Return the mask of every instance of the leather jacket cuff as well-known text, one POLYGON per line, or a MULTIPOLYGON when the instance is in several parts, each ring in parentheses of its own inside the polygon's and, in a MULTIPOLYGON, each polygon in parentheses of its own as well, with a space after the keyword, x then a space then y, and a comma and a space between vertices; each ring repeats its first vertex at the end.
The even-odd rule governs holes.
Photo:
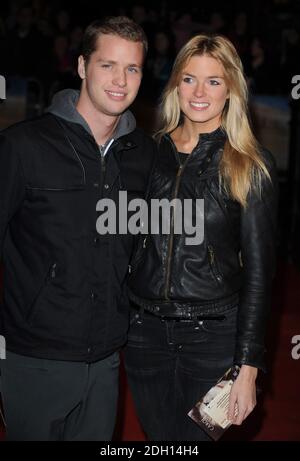
POLYGON ((244 364, 255 367, 261 370, 266 373, 265 354, 265 349, 263 345, 251 343, 247 344, 244 343, 237 345, 234 358, 234 363, 240 366, 244 364))

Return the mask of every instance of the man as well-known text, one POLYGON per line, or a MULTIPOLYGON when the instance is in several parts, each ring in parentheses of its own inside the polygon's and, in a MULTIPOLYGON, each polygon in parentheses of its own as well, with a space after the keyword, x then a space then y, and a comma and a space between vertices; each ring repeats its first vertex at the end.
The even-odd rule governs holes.
POLYGON ((127 191, 130 197, 144 197, 155 156, 155 146, 152 140, 136 128, 135 119, 127 109, 136 97, 142 79, 142 66, 147 48, 147 41, 142 29, 127 17, 115 17, 90 24, 85 33, 78 69, 82 82, 80 94, 70 89, 57 94, 48 112, 37 119, 18 124, 0 133, 0 241, 4 265, 4 305, 1 311, 1 334, 6 338, 7 359, 1 361, 2 389, 8 440, 110 440, 114 429, 118 387, 119 350, 126 340, 128 314, 125 282, 133 244, 133 235, 99 235, 96 230, 97 213, 95 207, 101 198, 110 198, 117 202, 119 190, 127 191))

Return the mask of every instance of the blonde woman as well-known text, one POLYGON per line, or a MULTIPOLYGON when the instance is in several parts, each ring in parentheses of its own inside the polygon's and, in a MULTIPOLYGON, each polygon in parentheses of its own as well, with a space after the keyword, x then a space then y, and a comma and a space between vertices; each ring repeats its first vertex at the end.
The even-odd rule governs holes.
MULTIPOLYGON (((157 167, 153 176, 149 199, 178 199, 183 203, 184 199, 204 199, 204 237, 201 243, 191 245, 187 243, 185 229, 177 235, 174 231, 176 208, 172 210, 170 232, 146 235, 138 248, 129 280, 132 314, 128 344, 125 352, 127 373, 139 417, 147 436, 152 440, 204 440, 208 438, 187 416, 188 411, 219 379, 232 364, 240 365, 241 369, 231 391, 228 417, 239 426, 256 406, 256 380, 258 369, 264 370, 264 336, 269 307, 270 290, 275 258, 274 251, 276 212, 276 169, 271 154, 258 144, 251 130, 247 115, 247 88, 240 59, 232 43, 223 36, 197 35, 181 49, 176 59, 170 79, 163 94, 162 107, 163 125, 157 136, 160 152, 157 167)), ((195 206, 191 218, 195 222, 197 210, 195 206)))

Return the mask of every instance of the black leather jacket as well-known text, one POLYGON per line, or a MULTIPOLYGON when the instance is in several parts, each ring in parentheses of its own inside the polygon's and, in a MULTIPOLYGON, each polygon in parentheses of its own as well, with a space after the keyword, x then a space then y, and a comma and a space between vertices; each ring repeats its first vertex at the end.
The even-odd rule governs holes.
POLYGON ((268 179, 263 179, 261 197, 258 192, 249 194, 248 205, 245 210, 235 201, 228 197, 219 184, 218 168, 226 137, 224 131, 220 128, 211 133, 201 135, 198 144, 182 166, 175 146, 168 134, 161 139, 158 163, 151 184, 149 199, 158 198, 174 199, 204 198, 204 241, 197 245, 187 245, 185 232, 179 235, 173 233, 172 221, 170 235, 148 235, 142 237, 133 261, 129 281, 130 296, 135 303, 167 315, 184 307, 186 311, 199 314, 214 314, 236 297, 239 305, 235 363, 253 365, 264 370, 264 339, 266 319, 268 312, 272 277, 275 267, 275 231, 277 200, 277 189, 276 168, 272 155, 263 149, 262 155, 273 182, 268 179))

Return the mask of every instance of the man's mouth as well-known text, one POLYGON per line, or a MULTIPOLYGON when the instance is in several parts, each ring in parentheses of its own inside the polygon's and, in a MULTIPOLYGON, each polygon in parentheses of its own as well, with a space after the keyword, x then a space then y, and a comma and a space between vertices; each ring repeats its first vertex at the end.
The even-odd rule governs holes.
POLYGON ((111 99, 117 100, 121 100, 125 99, 125 98, 127 94, 123 92, 119 92, 106 90, 106 92, 111 99))

